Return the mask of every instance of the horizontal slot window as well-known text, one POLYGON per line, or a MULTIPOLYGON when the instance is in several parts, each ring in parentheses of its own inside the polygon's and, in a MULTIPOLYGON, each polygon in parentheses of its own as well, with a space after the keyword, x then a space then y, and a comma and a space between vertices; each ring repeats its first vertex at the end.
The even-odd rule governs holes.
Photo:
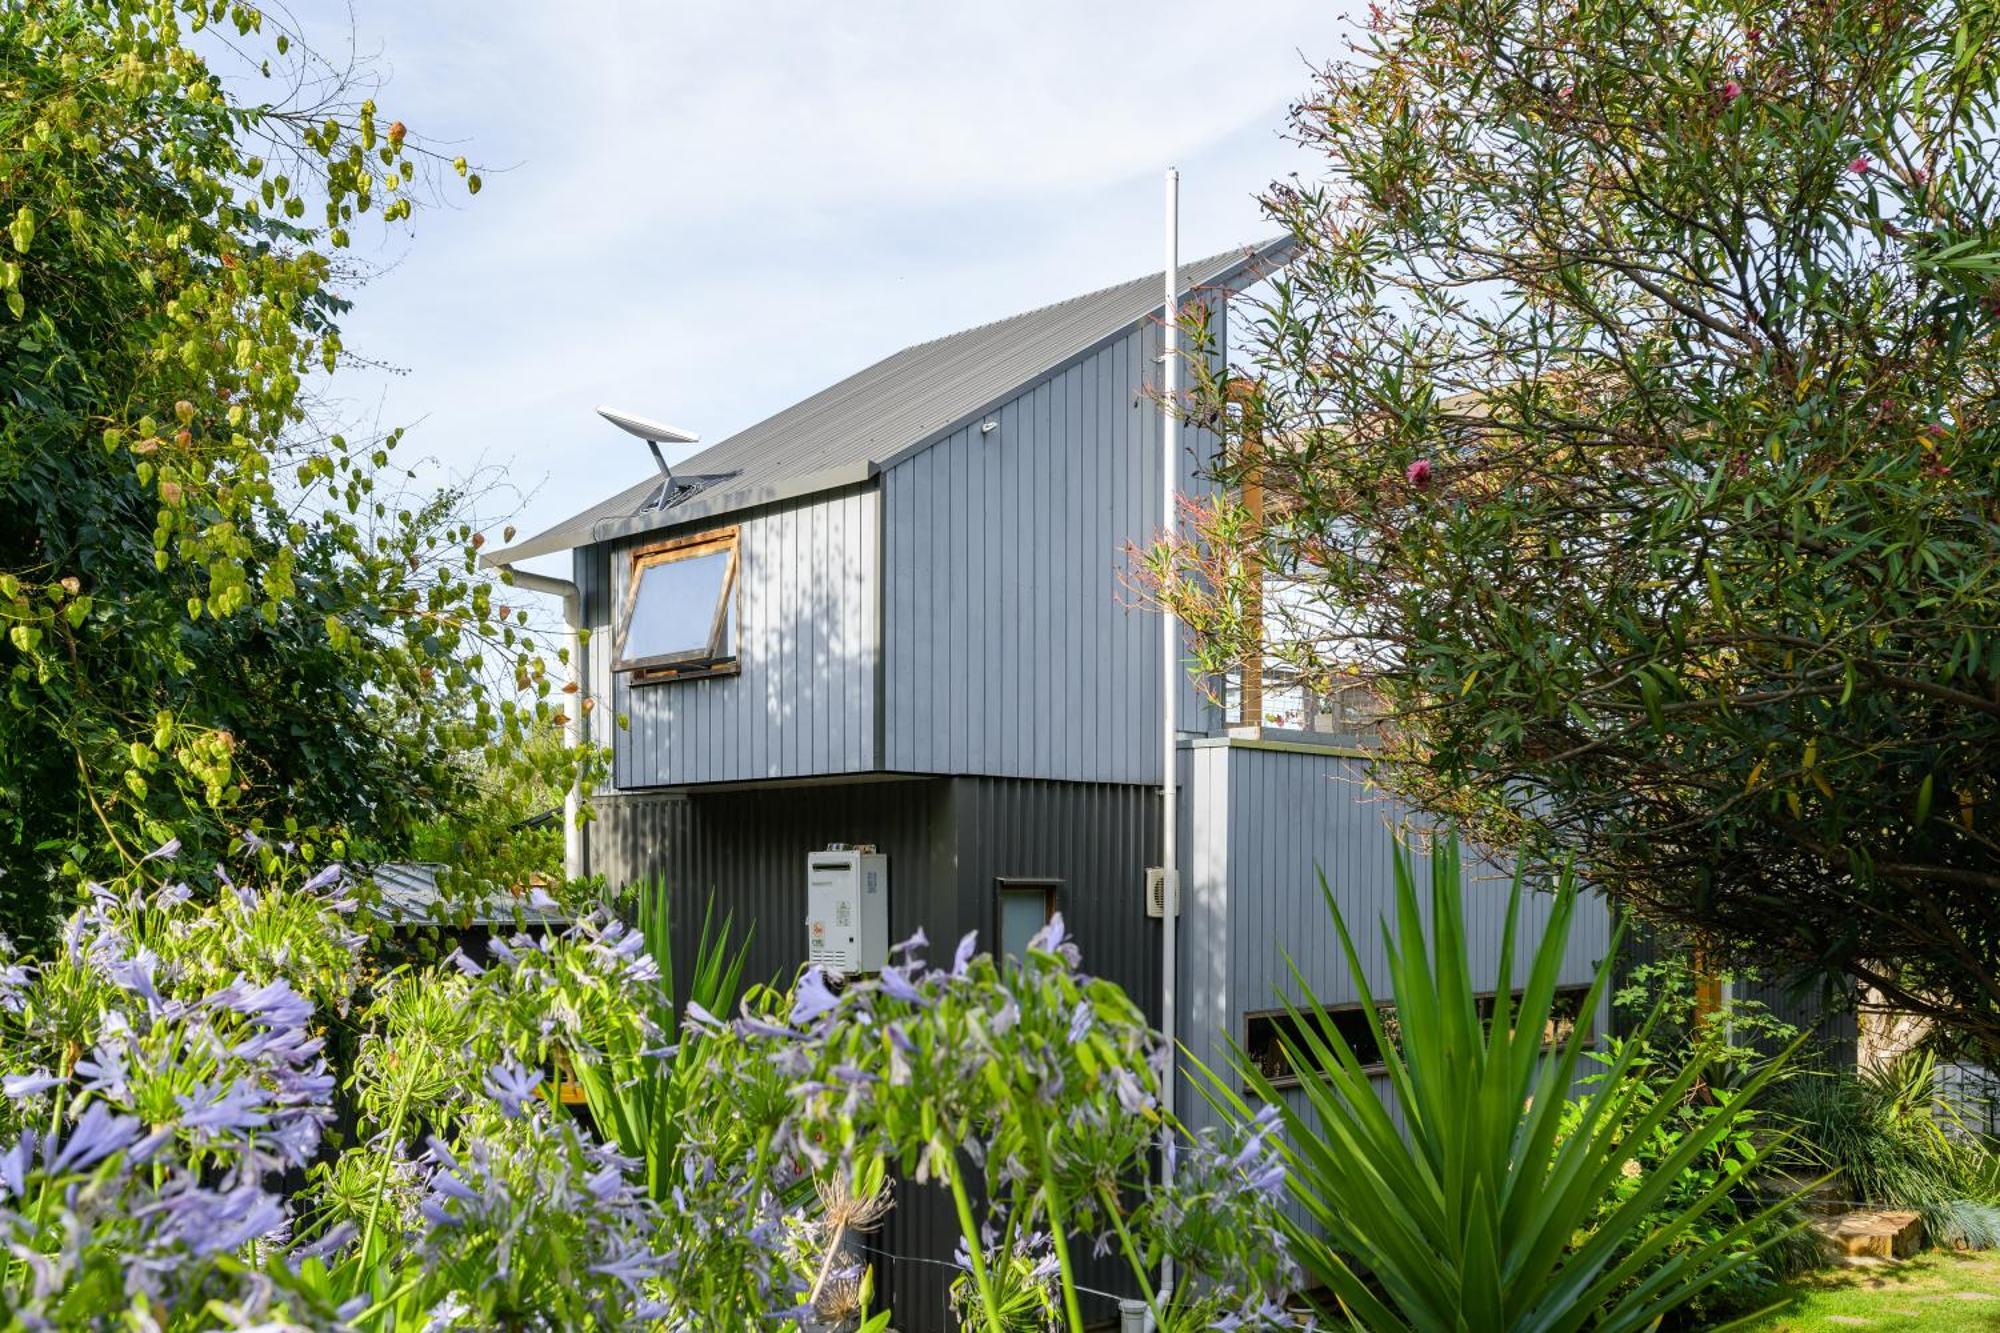
MULTIPOLYGON (((1309 1012, 1302 1010, 1299 1020, 1283 1009, 1246 1015, 1244 1049, 1251 1065, 1277 1085, 1291 1085, 1299 1081, 1284 1040, 1288 1037, 1303 1052, 1312 1047, 1300 1021, 1316 1036, 1309 1012)), ((1366 1011, 1359 1005, 1329 1008, 1323 1012, 1366 1071, 1384 1068, 1386 1059, 1368 1022, 1366 1011)), ((1544 1030, 1544 1045, 1553 1049, 1568 1041, 1580 1022, 1588 1025, 1581 1010, 1589 994, 1589 987, 1565 987, 1556 992, 1544 1030)), ((1393 1003, 1378 1006, 1384 1036, 1393 1046, 1399 1039, 1399 1019, 1393 1003)), ((1496 997, 1484 996, 1476 1002, 1481 1023, 1490 1023, 1496 997)))

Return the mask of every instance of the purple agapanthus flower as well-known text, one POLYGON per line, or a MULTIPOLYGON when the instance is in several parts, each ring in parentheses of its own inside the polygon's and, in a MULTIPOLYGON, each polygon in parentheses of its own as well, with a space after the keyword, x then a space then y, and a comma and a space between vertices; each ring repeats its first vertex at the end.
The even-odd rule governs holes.
POLYGON ((50 1175, 61 1175, 88 1169, 139 1140, 143 1131, 142 1123, 135 1117, 112 1112, 101 1102, 92 1102, 62 1141, 51 1138, 43 1147, 44 1168, 50 1175))
POLYGON ((745 1010, 734 1024, 735 1031, 742 1036, 757 1038, 796 1040, 803 1035, 790 1028, 769 1022, 752 1014, 745 1010))
POLYGON ((226 1191, 191 1190, 174 1200, 178 1207, 175 1229, 194 1255, 203 1256, 226 1253, 281 1230, 289 1220, 281 1199, 249 1181, 226 1191))
POLYGON ((344 873, 344 868, 339 862, 326 866, 303 883, 300 888, 301 893, 313 893, 339 881, 344 873))
POLYGON ((961 939, 955 951, 952 972, 953 977, 963 977, 976 951, 978 935, 976 930, 967 932, 961 939))
POLYGON ((684 1008, 683 1019, 685 1024, 699 1031, 718 1032, 724 1030, 725 1024, 697 1001, 690 999, 684 1008))
POLYGON ((1146 1091, 1135 1076, 1129 1070, 1115 1066, 1112 1071, 1112 1081, 1115 1094, 1122 1108, 1128 1114, 1137 1115, 1154 1108, 1155 1098, 1146 1091))
POLYGON ((0 1152, 0 1186, 5 1188, 0 1197, 10 1196, 19 1197, 25 1194, 26 1183, 35 1155, 38 1141, 34 1130, 26 1130, 6 1152, 0 1152))
POLYGON ((462 974, 472 978, 484 974, 485 968, 464 954, 461 949, 454 948, 444 961, 450 964, 462 974))
POLYGON ((828 986, 823 968, 813 965, 801 976, 797 986, 790 1021, 793 1026, 802 1026, 838 1007, 839 999, 828 986))
POLYGON ((293 1248, 287 1257, 295 1264, 307 1259, 327 1258, 346 1246, 358 1233, 358 1229, 353 1222, 341 1222, 316 1239, 293 1248))
POLYGON ((1083 1040, 1089 1033, 1094 1025, 1095 1016, 1088 1000, 1079 1000, 1073 1010, 1069 1020, 1067 1038, 1069 1044, 1075 1045, 1083 1040))
POLYGON ((1281 1191, 1286 1179, 1286 1169, 1281 1160, 1271 1159, 1251 1174, 1249 1178, 1250 1188, 1257 1192, 1275 1196, 1281 1191))
POLYGON ((31 964, 0 963, 0 1012, 21 1013, 26 1005, 25 995, 37 972, 36 968, 31 964))
POLYGON ((664 1257, 654 1254, 643 1245, 634 1245, 591 1267, 591 1271, 611 1277, 623 1283, 636 1293, 640 1282, 646 1278, 657 1275, 662 1269, 664 1257))
POLYGON ((130 958, 111 963, 106 970, 113 984, 146 1001, 149 1006, 157 1007, 164 1002, 154 982, 158 959, 151 951, 143 948, 130 958))
POLYGON ((309 1022, 313 1012, 312 1003, 294 990, 288 980, 281 978, 253 990, 240 992, 224 1001, 224 1007, 271 1027, 297 1027, 309 1022))
POLYGON ((510 1060, 492 1067, 486 1075, 483 1086, 486 1093, 499 1104, 504 1114, 510 1118, 517 1118, 522 1114, 524 1104, 533 1098, 544 1076, 540 1070, 526 1071, 510 1060))
POLYGON ((883 991, 892 998, 903 1002, 921 1006, 928 1004, 928 999, 911 981, 904 969, 892 965, 884 968, 879 976, 883 991))
POLYGON ((8 1075, 0 1079, 0 1093, 10 1099, 18 1100, 37 1095, 61 1084, 62 1080, 43 1069, 23 1074, 8 1075))
POLYGON ((262 1129, 270 1123, 269 1112, 255 1088, 241 1083, 226 1084, 219 1087, 205 1083, 197 1085, 191 1093, 176 1095, 182 1109, 181 1124, 189 1130, 247 1132, 262 1129))

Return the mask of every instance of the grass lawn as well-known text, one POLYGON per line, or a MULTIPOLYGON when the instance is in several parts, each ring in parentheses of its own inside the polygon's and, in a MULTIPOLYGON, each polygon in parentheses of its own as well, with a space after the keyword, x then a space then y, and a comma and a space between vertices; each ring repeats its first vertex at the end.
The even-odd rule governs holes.
POLYGON ((1783 1309, 1743 1327, 1762 1333, 1834 1333, 1838 1330, 1861 1329, 1916 1333, 2000 1333, 2000 1251, 1965 1253, 1931 1250, 1904 1264, 1871 1269, 1838 1269, 1806 1276, 1792 1283, 1793 1300, 1783 1309))

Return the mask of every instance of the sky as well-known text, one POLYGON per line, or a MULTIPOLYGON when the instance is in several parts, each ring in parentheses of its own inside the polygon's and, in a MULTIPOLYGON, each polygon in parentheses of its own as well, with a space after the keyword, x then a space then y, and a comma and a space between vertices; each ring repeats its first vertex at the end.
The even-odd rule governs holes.
MULTIPOLYGON (((378 106, 446 156, 463 152, 484 177, 477 198, 456 189, 380 239, 355 233, 361 257, 377 269, 343 325, 346 347, 374 363, 334 377, 335 411, 353 424, 409 427, 399 457, 435 479, 486 470, 507 479, 490 508, 515 511, 520 536, 531 535, 652 472, 644 446, 593 415, 604 404, 679 426, 713 443, 901 347, 1159 269, 1163 169, 1181 169, 1183 259, 1270 236, 1256 197, 1275 178, 1314 172, 1310 157, 1283 137, 1286 111, 1345 40, 1341 4, 1247 0, 1232 5, 1114 0, 811 4, 740 0, 351 0, 299 0, 292 19, 319 51, 338 58, 351 48, 386 78, 378 106)), ((526 566, 566 575, 566 556, 526 566)))

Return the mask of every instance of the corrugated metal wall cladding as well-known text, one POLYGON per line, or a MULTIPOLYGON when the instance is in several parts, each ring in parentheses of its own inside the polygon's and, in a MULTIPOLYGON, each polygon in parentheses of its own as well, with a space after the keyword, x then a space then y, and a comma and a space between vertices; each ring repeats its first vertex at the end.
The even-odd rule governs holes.
MULTIPOLYGON (((891 592, 884 614, 885 767, 899 771, 1057 778, 1081 781, 1158 782, 1159 624, 1125 585, 1129 545, 1145 545, 1161 527, 1157 325, 1146 325, 998 407, 990 434, 971 425, 883 473, 886 575, 891 592)), ((1188 494, 1202 494, 1217 442, 1209 432, 1186 428, 1179 486, 1188 494)), ((1219 709, 1190 681, 1179 701, 1183 729, 1212 733, 1219 725, 1219 709)))
POLYGON ((955 897, 955 884, 940 876, 934 843, 949 828, 948 789, 935 781, 870 781, 794 787, 696 792, 682 798, 613 796, 599 799, 599 818, 589 827, 593 866, 613 889, 662 878, 672 893, 676 946, 691 949, 708 903, 752 933, 749 976, 788 981, 805 959, 805 857, 831 843, 874 844, 891 858, 891 936, 904 939, 928 919, 935 905, 955 897))
POLYGON ((953 781, 957 860, 962 915, 952 930, 979 929, 982 941, 990 941, 997 904, 996 881, 1004 876, 1061 880, 1057 906, 1082 953, 1085 970, 1118 982, 1145 1010, 1151 1022, 1158 1019, 1159 923, 1145 915, 1144 880, 1146 866, 1159 864, 1160 799, 1153 789, 1116 784, 1091 784, 962 777, 953 781))
POLYGON ((740 520, 739 674, 640 686, 609 670, 615 651, 616 619, 630 576, 631 554, 645 539, 581 548, 575 561, 593 635, 590 676, 600 718, 595 734, 614 745, 613 784, 620 789, 865 771, 877 767, 875 714, 879 657, 880 495, 864 488, 749 516, 740 520))
MULTIPOLYGON (((805 960, 805 856, 831 842, 874 843, 889 856, 892 938, 905 938, 921 925, 943 958, 967 929, 991 941, 999 877, 1060 879, 1059 902, 1084 954, 1085 969, 1121 984, 1157 1022, 1159 925, 1144 915, 1143 869, 1158 860, 1159 798, 1153 790, 1131 786, 963 778, 832 782, 772 789, 696 791, 683 798, 605 797, 590 832, 594 865, 614 887, 661 875, 672 888, 677 964, 683 975, 709 901, 743 928, 754 928, 747 973, 754 978, 789 978, 805 960)), ((947 1329, 948 1259, 958 1232, 951 1201, 941 1187, 903 1184, 888 1224, 873 1243, 883 1253, 913 1258, 889 1265, 884 1289, 905 1333, 947 1329)), ((1083 1279, 1094 1288, 1120 1290, 1116 1265, 1089 1265, 1083 1279)), ((1108 1302, 1092 1301, 1092 1318, 1116 1312, 1108 1302)))

